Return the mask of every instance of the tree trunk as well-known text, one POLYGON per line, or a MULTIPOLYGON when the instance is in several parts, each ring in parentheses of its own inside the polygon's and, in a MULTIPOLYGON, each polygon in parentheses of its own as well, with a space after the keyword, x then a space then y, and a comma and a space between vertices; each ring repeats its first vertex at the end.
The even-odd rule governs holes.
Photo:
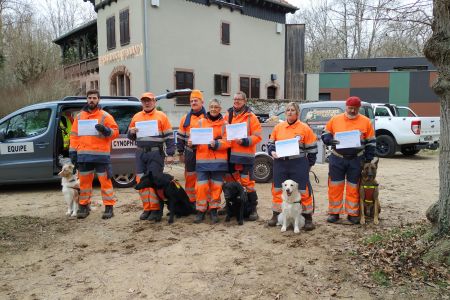
POLYGON ((449 234, 450 230, 450 128, 449 130, 450 122, 450 0, 433 0, 433 14, 434 18, 432 27, 433 31, 432 37, 428 40, 425 46, 424 51, 425 56, 435 65, 438 71, 438 80, 433 84, 433 89, 440 99, 441 107, 441 123, 440 143, 439 166, 440 188, 439 193, 437 222, 434 223, 437 235, 449 234))

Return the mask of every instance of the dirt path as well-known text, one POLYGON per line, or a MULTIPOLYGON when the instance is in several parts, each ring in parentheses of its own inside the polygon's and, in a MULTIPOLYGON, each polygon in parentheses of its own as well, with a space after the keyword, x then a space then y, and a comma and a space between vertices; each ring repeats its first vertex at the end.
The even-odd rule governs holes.
MULTIPOLYGON (((325 299, 333 298, 386 299, 438 299, 443 296, 430 290, 416 290, 405 287, 374 287, 362 280, 356 263, 352 260, 357 240, 405 223, 425 219, 425 210, 438 198, 438 156, 434 154, 423 154, 412 158, 399 157, 381 160, 379 165, 380 197, 382 204, 381 224, 377 228, 372 225, 362 226, 331 225, 325 222, 327 205, 326 197, 327 165, 314 166, 314 170, 320 179, 320 184, 314 184, 316 201, 316 230, 295 235, 292 230, 282 234, 279 228, 267 228, 265 220, 271 216, 271 203, 270 184, 258 184, 257 188, 260 199, 260 220, 237 226, 235 221, 225 224, 222 216, 220 224, 192 224, 193 217, 177 219, 173 225, 167 225, 166 220, 159 224, 137 221, 141 208, 135 189, 116 190, 119 200, 113 220, 105 221, 100 218, 103 208, 96 209, 86 220, 69 219, 64 216, 65 208, 59 185, 32 185, 0 188, 1 209, 0 214, 0 278, 0 299, 133 299, 137 298, 160 299, 325 299)), ((170 171, 180 180, 183 174, 177 169, 170 171)), ((99 190, 95 189, 95 198, 99 200, 99 190)))

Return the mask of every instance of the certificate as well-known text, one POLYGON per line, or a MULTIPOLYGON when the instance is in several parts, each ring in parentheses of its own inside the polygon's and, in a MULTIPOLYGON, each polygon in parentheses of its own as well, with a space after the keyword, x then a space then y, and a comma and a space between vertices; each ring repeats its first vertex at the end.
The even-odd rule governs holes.
POLYGON ((140 121, 135 123, 135 127, 139 130, 136 133, 136 137, 138 138, 154 136, 158 136, 159 132, 158 131, 158 121, 156 120, 152 120, 148 121, 140 121))
POLYGON ((361 142, 360 137, 361 139, 361 134, 359 130, 353 130, 351 131, 338 132, 336 133, 334 138, 340 142, 340 143, 336 145, 336 149, 352 148, 356 148, 361 147, 361 142))
POLYGON ((210 144, 213 139, 214 141, 213 132, 213 128, 191 128, 190 133, 190 138, 191 140, 193 145, 203 145, 210 144))
POLYGON ((245 122, 241 123, 231 124, 226 125, 227 139, 228 141, 238 139, 247 138, 247 123, 245 122))
POLYGON ((95 136, 99 135, 98 131, 95 129, 95 125, 99 124, 97 119, 91 119, 89 120, 78 120, 78 136, 95 136))
POLYGON ((283 140, 275 142, 276 152, 277 156, 280 157, 285 157, 290 156, 299 155, 299 139, 297 138, 293 138, 291 139, 283 140))

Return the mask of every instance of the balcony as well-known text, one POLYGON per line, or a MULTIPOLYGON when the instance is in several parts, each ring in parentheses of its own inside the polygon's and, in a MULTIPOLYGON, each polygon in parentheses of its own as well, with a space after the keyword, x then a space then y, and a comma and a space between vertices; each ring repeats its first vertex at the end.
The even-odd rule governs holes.
POLYGON ((69 79, 77 77, 84 76, 95 73, 99 72, 98 58, 91 58, 93 59, 88 59, 77 63, 65 65, 64 68, 64 78, 69 79))

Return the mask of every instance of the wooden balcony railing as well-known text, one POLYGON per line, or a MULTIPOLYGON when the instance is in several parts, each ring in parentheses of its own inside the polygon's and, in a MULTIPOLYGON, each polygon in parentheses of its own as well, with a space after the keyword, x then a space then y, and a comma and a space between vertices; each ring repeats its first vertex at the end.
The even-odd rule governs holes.
POLYGON ((64 66, 64 76, 67 80, 68 79, 75 77, 83 76, 87 75, 91 73, 98 73, 99 69, 98 60, 98 58, 93 58, 76 63, 64 66))

